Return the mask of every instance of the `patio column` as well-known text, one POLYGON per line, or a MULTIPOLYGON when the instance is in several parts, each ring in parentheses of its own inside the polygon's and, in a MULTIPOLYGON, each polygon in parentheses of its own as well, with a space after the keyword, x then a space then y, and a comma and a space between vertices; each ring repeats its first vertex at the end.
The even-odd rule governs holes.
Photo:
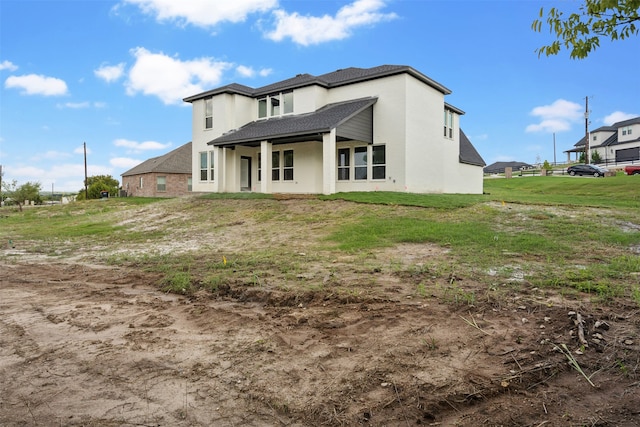
POLYGON ((224 153, 225 149, 221 147, 215 147, 214 152, 214 168, 216 176, 215 177, 214 188, 216 192, 224 192, 224 178, 225 174, 224 167, 224 153))
POLYGON ((336 149, 336 131, 335 128, 328 133, 323 134, 323 164, 322 168, 323 172, 323 194, 327 195, 336 193, 336 158, 337 154, 336 149))
POLYGON ((260 191, 261 193, 270 194, 272 191, 272 177, 271 173, 272 165, 272 143, 265 140, 261 142, 261 146, 260 150, 261 156, 261 162, 260 166, 261 170, 260 191))

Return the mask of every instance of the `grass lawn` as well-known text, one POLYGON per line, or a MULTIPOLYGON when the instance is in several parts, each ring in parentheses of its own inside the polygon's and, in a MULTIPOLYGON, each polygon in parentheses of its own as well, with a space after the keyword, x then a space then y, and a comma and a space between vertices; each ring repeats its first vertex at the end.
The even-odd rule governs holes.
POLYGON ((600 298, 628 297, 640 304, 638 277, 640 273, 640 177, 619 175, 600 179, 571 177, 535 177, 485 180, 484 195, 420 195, 404 193, 347 193, 282 202, 269 195, 245 194, 210 195, 188 199, 114 199, 79 202, 68 205, 30 208, 21 213, 9 207, 0 209, 0 238, 4 242, 22 241, 29 251, 54 256, 63 256, 84 251, 92 253, 99 249, 105 262, 133 265, 163 273, 168 288, 185 289, 189 283, 217 287, 234 278, 260 283, 263 278, 277 273, 287 278, 305 275, 311 261, 329 268, 331 260, 344 255, 355 257, 354 268, 371 267, 371 253, 404 244, 432 244, 448 254, 429 265, 403 266, 409 271, 428 268, 432 277, 444 279, 454 272, 488 288, 509 281, 517 271, 523 279, 512 286, 551 287, 569 292, 588 292, 600 298), (187 242, 179 250, 168 254, 157 248, 169 242, 187 242), (310 252, 318 255, 300 260, 297 248, 303 246, 310 252), (230 237, 224 234, 233 230, 238 234, 230 237))

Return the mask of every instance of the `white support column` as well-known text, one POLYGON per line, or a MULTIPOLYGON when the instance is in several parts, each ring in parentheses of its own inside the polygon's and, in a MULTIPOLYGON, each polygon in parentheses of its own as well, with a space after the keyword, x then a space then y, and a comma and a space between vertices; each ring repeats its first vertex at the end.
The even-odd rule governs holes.
POLYGON ((214 191, 219 193, 224 191, 224 172, 224 153, 225 149, 221 147, 215 147, 214 152, 214 172, 215 174, 214 191))
POLYGON ((225 192, 240 192, 239 182, 238 161, 238 156, 237 154, 238 150, 230 148, 226 148, 225 151, 224 161, 225 165, 225 192))
POLYGON ((261 142, 261 174, 260 189, 261 193, 270 194, 272 191, 272 177, 271 173, 272 165, 272 143, 266 140, 261 142))
POLYGON ((327 195, 336 193, 336 175, 337 171, 336 160, 337 153, 336 148, 336 130, 334 128, 328 133, 323 134, 323 190, 323 194, 327 195))

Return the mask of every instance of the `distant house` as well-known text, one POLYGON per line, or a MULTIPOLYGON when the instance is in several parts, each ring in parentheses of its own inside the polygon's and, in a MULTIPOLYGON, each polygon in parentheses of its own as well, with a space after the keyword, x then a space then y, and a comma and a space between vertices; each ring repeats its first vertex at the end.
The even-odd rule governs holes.
POLYGON ((234 83, 188 97, 183 100, 192 104, 192 124, 194 191, 207 192, 240 192, 329 194, 354 191, 397 191, 419 193, 482 193, 484 161, 461 130, 459 124, 463 111, 445 102, 445 96, 451 93, 449 89, 409 66, 383 65, 371 68, 346 68, 320 75, 303 74, 259 88, 253 88, 234 83))
POLYGON ((191 190, 192 168, 192 143, 190 142, 164 155, 147 160, 122 174, 122 189, 127 196, 150 197, 174 197, 188 194, 191 190))
MULTIPOLYGON (((609 126, 603 126, 594 130, 589 133, 589 145, 590 161, 596 151, 602 163, 612 163, 638 161, 640 160, 640 116, 632 119, 621 121, 609 126)), ((567 154, 567 160, 571 161, 571 154, 575 153, 576 161, 585 150, 586 142, 586 135, 576 143, 572 149, 565 151, 567 154)))
POLYGON ((531 169, 534 167, 531 165, 526 163, 513 161, 507 162, 496 162, 484 168, 484 173, 489 174, 500 174, 505 172, 505 167, 511 167, 513 172, 521 170, 531 169))

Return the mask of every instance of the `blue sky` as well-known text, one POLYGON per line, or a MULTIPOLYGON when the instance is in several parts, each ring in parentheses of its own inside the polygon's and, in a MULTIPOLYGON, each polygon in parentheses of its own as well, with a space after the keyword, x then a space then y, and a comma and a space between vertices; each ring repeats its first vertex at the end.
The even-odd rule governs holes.
POLYGON ((601 47, 584 60, 571 60, 565 50, 559 56, 539 58, 534 49, 553 40, 548 32, 534 33, 530 27, 542 7, 556 7, 571 13, 579 2, 514 0, 295 0, 65 0, 0 0, 0 159, 6 180, 39 181, 45 190, 78 191, 83 187, 84 171, 83 141, 87 144, 88 175, 108 174, 120 180, 123 172, 149 158, 161 155, 191 140, 191 108, 181 98, 236 81, 255 88, 304 73, 317 75, 347 67, 370 67, 385 64, 409 65, 454 91, 445 100, 466 112, 460 125, 488 164, 506 160, 534 162, 554 159, 554 132, 556 141, 555 158, 564 162, 568 150, 584 135, 585 97, 589 97, 591 129, 640 115, 640 95, 638 38, 614 42, 601 40, 601 47))

